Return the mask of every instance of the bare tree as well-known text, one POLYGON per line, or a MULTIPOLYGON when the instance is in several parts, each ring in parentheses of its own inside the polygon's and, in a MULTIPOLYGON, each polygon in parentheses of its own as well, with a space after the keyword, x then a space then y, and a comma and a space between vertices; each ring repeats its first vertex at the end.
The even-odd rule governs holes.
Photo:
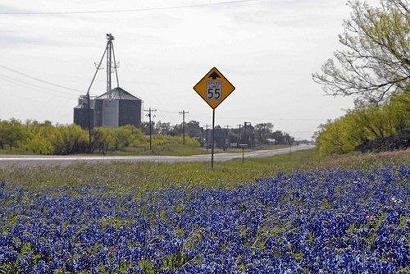
POLYGON ((410 6, 408 0, 381 0, 381 7, 371 7, 366 2, 352 1, 348 3, 352 9, 351 19, 344 21, 344 32, 339 35, 339 41, 343 46, 343 50, 337 50, 334 54, 334 59, 329 59, 322 67, 322 72, 313 74, 314 81, 321 84, 326 94, 347 96, 354 95, 360 100, 370 103, 378 103, 388 98, 397 91, 405 90, 409 86, 410 80, 410 6))

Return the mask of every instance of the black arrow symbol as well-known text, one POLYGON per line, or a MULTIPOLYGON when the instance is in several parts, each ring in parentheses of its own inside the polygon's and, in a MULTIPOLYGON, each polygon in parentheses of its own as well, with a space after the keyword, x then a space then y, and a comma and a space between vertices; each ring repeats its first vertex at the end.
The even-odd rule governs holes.
POLYGON ((208 78, 217 79, 215 78, 220 78, 220 76, 217 72, 213 71, 215 72, 212 72, 211 76, 210 74, 208 78))

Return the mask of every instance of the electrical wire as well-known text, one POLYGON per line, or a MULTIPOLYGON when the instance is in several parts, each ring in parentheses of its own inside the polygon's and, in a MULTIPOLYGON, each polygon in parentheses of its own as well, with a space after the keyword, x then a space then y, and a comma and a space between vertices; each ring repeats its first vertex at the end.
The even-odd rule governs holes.
POLYGON ((210 3, 195 4, 164 7, 139 8, 133 9, 106 10, 94 10, 72 11, 43 11, 11 12, 0 12, 0 15, 68 15, 89 14, 99 14, 122 13, 129 13, 150 11, 161 10, 169 10, 191 8, 195 8, 211 6, 216 6, 234 4, 244 3, 259 2, 263 0, 238 0, 236 1, 229 1, 210 3))
POLYGON ((56 87, 60 88, 65 89, 72 92, 75 91, 77 95, 78 92, 83 92, 83 91, 76 89, 64 86, 48 81, 38 78, 14 69, 8 67, 0 64, 0 67, 11 72, 15 73, 20 75, 31 79, 36 81, 40 82, 56 87))
POLYGON ((39 86, 26 82, 12 78, 2 74, 0 74, 0 80, 5 81, 7 82, 21 87, 38 89, 42 91, 46 91, 56 93, 63 97, 72 99, 74 95, 69 94, 61 92, 62 91, 53 90, 39 86))

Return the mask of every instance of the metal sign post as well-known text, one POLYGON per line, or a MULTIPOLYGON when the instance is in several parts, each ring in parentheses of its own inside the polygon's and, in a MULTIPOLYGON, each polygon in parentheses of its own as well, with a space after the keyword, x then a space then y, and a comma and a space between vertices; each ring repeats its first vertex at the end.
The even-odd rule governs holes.
POLYGON ((215 139, 215 135, 214 131, 215 127, 215 109, 213 109, 212 127, 212 140, 211 157, 211 167, 213 170, 214 162, 214 155, 215 139))
POLYGON ((248 148, 248 144, 239 144, 239 146, 242 150, 242 163, 244 163, 244 151, 247 146, 248 148))
POLYGON ((236 88, 220 73, 218 69, 214 67, 195 85, 193 89, 200 95, 209 106, 213 109, 212 126, 212 137, 211 160, 211 167, 213 170, 214 164, 215 131, 215 110, 236 88))

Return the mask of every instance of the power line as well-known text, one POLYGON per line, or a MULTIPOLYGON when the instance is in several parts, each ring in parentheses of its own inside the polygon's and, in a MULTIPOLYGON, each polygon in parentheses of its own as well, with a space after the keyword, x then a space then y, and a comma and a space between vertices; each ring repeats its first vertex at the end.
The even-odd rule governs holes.
POLYGON ((144 8, 130 9, 108 10, 94 10, 72 11, 49 11, 51 12, 43 11, 39 11, 17 12, 0 12, 0 15, 65 15, 88 14, 98 14, 121 13, 127 13, 140 12, 160 10, 169 10, 189 8, 195 8, 211 6, 216 6, 234 4, 244 3, 259 2, 263 0, 238 0, 236 1, 229 1, 209 3, 198 4, 184 5, 164 7, 156 7, 144 8))
POLYGON ((65 89, 70 91, 81 92, 83 91, 76 89, 64 86, 45 80, 35 77, 17 70, 7 67, 3 65, 0 65, 0 67, 4 69, 12 72, 18 74, 36 81, 44 83, 50 85, 60 88, 65 89))
POLYGON ((53 92, 58 93, 60 97, 63 97, 67 99, 72 99, 73 97, 68 94, 66 94, 59 92, 55 90, 52 90, 38 86, 15 80, 12 78, 7 77, 7 78, 3 75, 0 74, 0 79, 1 81, 5 81, 11 84, 25 88, 29 88, 37 92, 41 89, 41 91, 53 92))
POLYGON ((44 91, 48 91, 60 94, 61 95, 68 98, 73 98, 74 95, 68 94, 62 91, 55 90, 40 86, 21 80, 14 78, 8 76, 0 73, 0 79, 19 86, 23 87, 27 87, 37 89, 44 91))

